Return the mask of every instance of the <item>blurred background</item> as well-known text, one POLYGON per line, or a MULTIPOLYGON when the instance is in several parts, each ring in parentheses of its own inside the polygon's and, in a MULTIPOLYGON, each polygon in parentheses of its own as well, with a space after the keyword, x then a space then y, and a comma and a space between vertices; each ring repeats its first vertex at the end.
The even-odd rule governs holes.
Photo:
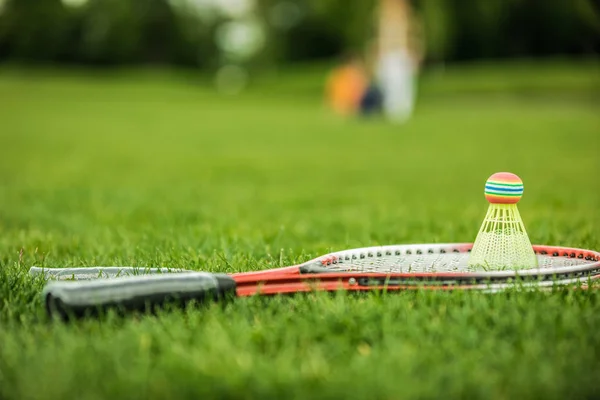
POLYGON ((583 58, 597 55, 600 48, 600 5, 595 0, 473 0, 466 3, 460 0, 95 0, 0 0, 0 62, 89 66, 97 68, 144 66, 166 66, 198 71, 211 78, 218 90, 226 94, 239 93, 265 74, 272 75, 281 67, 318 62, 332 68, 324 86, 326 100, 333 111, 344 115, 382 111, 391 121, 404 122, 412 116, 417 90, 415 79, 423 70, 441 72, 448 64, 485 59, 545 58, 554 56, 583 58))
MULTIPOLYGON (((342 248, 382 243, 473 240, 486 207, 481 188, 491 173, 509 170, 523 177, 527 190, 521 208, 532 226, 532 242, 596 247, 599 192, 591 185, 600 170, 598 147, 600 128, 600 3, 589 0, 0 0, 0 223, 6 248, 46 249, 56 256, 55 264, 65 265, 65 254, 78 256, 70 262, 134 263, 131 258, 115 259, 109 255, 125 255, 147 265, 161 262, 146 258, 156 249, 186 246, 208 252, 228 244, 198 241, 210 237, 248 243, 244 251, 262 259, 266 249, 251 247, 262 241, 277 248, 342 248), (571 240, 556 233, 567 230, 579 233, 571 240), (135 249, 143 241, 151 247, 135 249)), ((176 253, 166 261, 172 265, 181 262, 176 253)))
POLYGON ((221 90, 230 93, 239 92, 261 74, 272 73, 280 66, 311 63, 346 63, 349 58, 357 55, 371 67, 371 75, 375 75, 378 62, 390 48, 410 47, 420 69, 440 69, 448 64, 483 59, 545 58, 555 56, 580 58, 598 54, 600 47, 600 4, 592 0, 406 0, 68 0, 0 0, 0 62, 35 64, 85 65, 101 68, 120 66, 159 65, 209 72, 221 90))
MULTIPOLYGON (((350 50, 363 51, 376 34, 380 20, 376 10, 387 2, 378 0, 56 0, 0 0, 0 59, 32 63, 86 64, 100 66, 126 64, 167 64, 214 71, 227 64, 238 64, 248 68, 268 68, 274 65, 328 59, 350 50)), ((486 58, 536 57, 554 55, 587 55, 597 53, 600 48, 600 12, 598 2, 591 0, 473 0, 466 3, 462 0, 405 0, 422 21, 423 33, 427 39, 426 60, 431 64, 486 58)))

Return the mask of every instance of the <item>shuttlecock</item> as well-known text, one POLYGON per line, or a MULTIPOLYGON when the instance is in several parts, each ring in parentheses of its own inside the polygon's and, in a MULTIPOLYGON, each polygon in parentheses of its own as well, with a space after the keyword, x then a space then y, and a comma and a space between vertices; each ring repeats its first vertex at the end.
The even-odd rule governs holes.
POLYGON ((516 175, 508 172, 500 172, 492 175, 487 181, 485 187, 485 196, 489 203, 488 210, 472 248, 468 263, 471 268, 476 269, 495 270, 536 268, 538 265, 536 256, 520 215, 518 210, 517 205, 523 194, 524 188, 522 180, 516 175))

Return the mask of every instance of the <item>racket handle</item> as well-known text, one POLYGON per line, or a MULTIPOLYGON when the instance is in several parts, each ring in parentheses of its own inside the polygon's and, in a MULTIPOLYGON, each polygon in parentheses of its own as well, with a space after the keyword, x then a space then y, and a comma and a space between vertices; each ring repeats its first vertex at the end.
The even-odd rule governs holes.
POLYGON ((95 315, 109 308, 113 308, 123 311, 143 311, 149 308, 153 309, 169 303, 175 303, 181 305, 193 300, 200 302, 215 300, 219 300, 228 295, 235 295, 236 289, 236 283, 229 275, 198 272, 188 272, 159 275, 136 276, 88 281, 61 281, 49 283, 42 292, 46 310, 50 316, 57 315, 63 319, 76 318, 88 315, 95 315))

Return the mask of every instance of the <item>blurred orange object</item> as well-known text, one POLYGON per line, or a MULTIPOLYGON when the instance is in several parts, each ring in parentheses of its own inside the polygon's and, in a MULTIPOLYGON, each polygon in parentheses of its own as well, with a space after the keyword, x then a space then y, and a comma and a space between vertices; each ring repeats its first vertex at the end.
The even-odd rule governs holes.
POLYGON ((358 59, 354 58, 349 58, 346 62, 332 71, 327 81, 326 94, 329 106, 337 113, 343 115, 348 115, 353 114, 359 109, 361 99, 365 92, 368 86, 368 78, 362 65, 358 59))

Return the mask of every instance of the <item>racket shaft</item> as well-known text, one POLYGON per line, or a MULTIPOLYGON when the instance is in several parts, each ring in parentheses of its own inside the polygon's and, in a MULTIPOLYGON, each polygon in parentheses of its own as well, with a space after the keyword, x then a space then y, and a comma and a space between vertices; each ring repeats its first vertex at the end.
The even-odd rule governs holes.
POLYGON ((207 300, 218 300, 229 294, 235 294, 236 283, 230 276, 223 274, 217 274, 194 272, 157 275, 127 277, 116 279, 105 279, 93 281, 59 281, 48 284, 43 292, 46 308, 49 314, 62 316, 62 318, 79 317, 89 314, 95 314, 106 308, 117 308, 124 311, 143 310, 172 302, 183 303, 193 300, 200 302, 207 300))
POLYGON ((375 290, 392 291, 419 290, 467 290, 498 291, 513 288, 547 288, 556 285, 562 285, 568 287, 586 287, 587 280, 600 280, 600 275, 585 277, 570 277, 561 279, 543 280, 527 280, 520 282, 514 282, 503 279, 484 281, 473 279, 468 276, 460 276, 449 274, 433 279, 431 274, 380 274, 374 273, 364 274, 337 274, 317 274, 298 276, 280 276, 260 281, 237 281, 237 297, 244 297, 258 295, 266 295, 287 294, 299 292, 344 290, 349 291, 371 291, 375 290))
POLYGON ((244 272, 230 274, 231 277, 235 279, 237 283, 244 282, 256 282, 270 279, 275 277, 286 277, 300 275, 301 273, 299 266, 291 266, 287 267, 258 271, 244 272))
POLYGON ((380 282, 368 283, 361 282, 364 278, 346 277, 342 277, 338 274, 328 276, 324 275, 312 276, 310 280, 305 277, 289 278, 285 279, 281 278, 263 282, 238 282, 236 291, 238 297, 244 297, 256 295, 267 295, 286 294, 316 291, 336 291, 340 290, 349 291, 374 291, 378 290, 391 291, 396 291, 420 289, 436 290, 459 289, 466 289, 478 287, 474 285, 464 285, 456 284, 452 285, 436 284, 428 284, 424 282, 420 284, 412 283, 408 282, 404 284, 386 284, 383 279, 385 275, 378 275, 380 282))

